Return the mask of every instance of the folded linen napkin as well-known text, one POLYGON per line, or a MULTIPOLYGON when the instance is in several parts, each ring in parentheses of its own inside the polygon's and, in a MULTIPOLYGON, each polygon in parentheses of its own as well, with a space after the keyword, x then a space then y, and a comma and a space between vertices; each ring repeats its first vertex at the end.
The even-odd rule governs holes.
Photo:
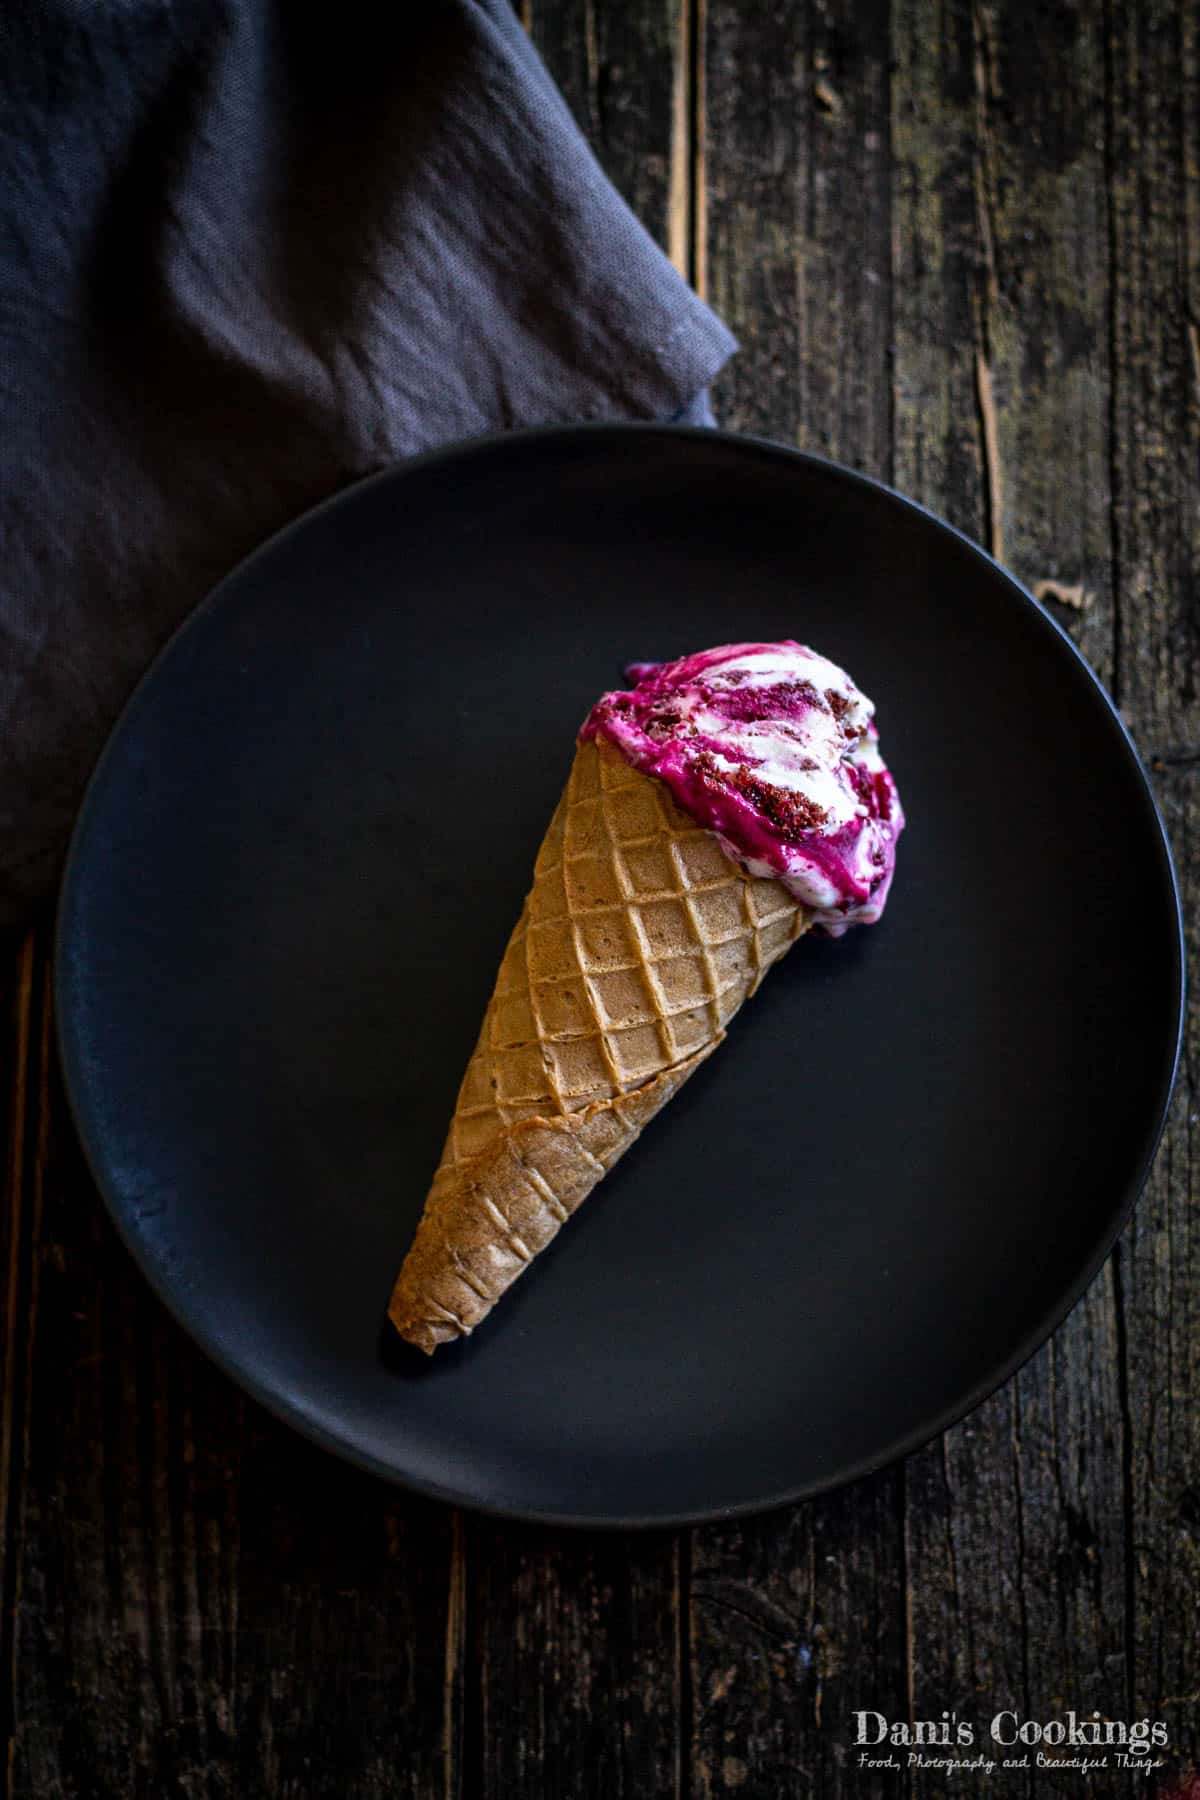
POLYGON ((397 458, 462 436, 553 421, 703 415, 703 389, 735 346, 729 334, 679 277, 603 176, 506 0, 442 0, 422 8, 344 0, 335 15, 271 0, 9 0, 0 87, 0 406, 0 926, 18 924, 52 892, 84 783, 120 706, 157 649, 204 592, 258 541, 326 493, 397 458))

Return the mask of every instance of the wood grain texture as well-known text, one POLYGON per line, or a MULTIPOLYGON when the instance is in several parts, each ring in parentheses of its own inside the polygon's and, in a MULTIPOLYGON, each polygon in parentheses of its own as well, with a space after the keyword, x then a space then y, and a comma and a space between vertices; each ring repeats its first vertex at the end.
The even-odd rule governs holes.
POLYGON ((886 7, 852 1, 818 6, 783 3, 749 8, 727 0, 709 0, 705 36, 706 85, 704 102, 708 292, 741 341, 741 350, 717 385, 714 400, 724 424, 822 452, 886 479, 890 466, 891 394, 889 359, 891 312, 888 123, 889 51, 886 7))
POLYGON ((892 469, 896 485, 978 540, 988 541, 989 523, 978 366, 977 272, 980 262, 974 171, 975 113, 975 62, 971 0, 951 0, 933 16, 923 0, 893 0, 891 22, 892 79, 890 124, 893 199, 891 272, 894 410, 892 469))
POLYGON ((694 1794, 701 1795, 882 1795, 896 1792, 894 1775, 862 1773, 850 1746, 852 1709, 876 1706, 891 1718, 907 1717, 898 1480, 892 1471, 811 1504, 695 1533, 691 1598, 694 1794))
POLYGON ((630 1800, 681 1792, 679 1721, 681 1709, 678 1540, 674 1534, 639 1536, 556 1533, 477 1521, 468 1532, 468 1566, 471 1571, 472 1647, 480 1686, 474 1743, 479 1794, 497 1800, 513 1795, 549 1800, 570 1794, 592 1794, 630 1800))

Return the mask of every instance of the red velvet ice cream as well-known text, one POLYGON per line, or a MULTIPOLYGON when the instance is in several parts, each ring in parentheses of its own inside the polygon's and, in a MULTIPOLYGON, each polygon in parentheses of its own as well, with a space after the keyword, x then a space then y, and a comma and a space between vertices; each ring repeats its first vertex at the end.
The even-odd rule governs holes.
POLYGON ((842 669, 793 640, 720 646, 661 664, 631 665, 632 688, 605 693, 592 710, 579 736, 606 738, 636 769, 665 781, 679 806, 717 835, 726 853, 753 875, 778 877, 830 935, 840 935, 850 924, 875 922, 883 911, 894 870, 896 841, 905 821, 896 786, 879 753, 873 706, 842 669))

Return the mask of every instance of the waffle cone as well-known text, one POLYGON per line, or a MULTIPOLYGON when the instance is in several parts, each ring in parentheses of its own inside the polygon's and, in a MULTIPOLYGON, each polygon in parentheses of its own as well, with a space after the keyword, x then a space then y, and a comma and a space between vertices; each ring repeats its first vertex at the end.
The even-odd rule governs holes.
POLYGON ((663 782, 638 772, 602 740, 578 743, 571 773, 537 857, 533 885, 508 945, 413 1244, 395 1283, 388 1314, 402 1337, 427 1352, 472 1330, 724 1035, 726 1025, 769 968, 806 929, 809 917, 780 881, 750 877, 724 853, 716 837, 678 808, 663 782))

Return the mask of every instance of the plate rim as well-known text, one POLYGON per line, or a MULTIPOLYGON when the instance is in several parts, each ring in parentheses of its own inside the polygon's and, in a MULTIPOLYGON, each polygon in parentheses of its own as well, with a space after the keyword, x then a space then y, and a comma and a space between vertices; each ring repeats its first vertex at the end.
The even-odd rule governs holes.
POLYGON ((906 1459, 959 1423, 1008 1383, 1058 1330, 1096 1279, 1124 1231, 1149 1178, 1169 1119, 1186 1027, 1186 942, 1182 896, 1166 826, 1146 767, 1114 700, 1071 637, 1025 586, 981 545, 928 507, 886 483, 846 464, 763 436, 720 428, 645 421, 599 421, 493 432, 438 446, 351 481, 276 529, 228 570, 187 613, 162 645, 127 697, 92 768, 74 821, 59 887, 52 938, 54 1036, 68 1113, 92 1180, 118 1236, 153 1293, 200 1351, 266 1411, 336 1458, 421 1498, 500 1519, 561 1529, 635 1532, 669 1530, 763 1514, 840 1490, 906 1459), (1004 1363, 937 1416, 828 1480, 817 1480, 732 1504, 650 1514, 589 1514, 507 1504, 404 1472, 332 1430, 292 1399, 274 1391, 192 1312, 147 1254, 87 1127, 82 1096, 86 1086, 81 1047, 72 1034, 65 949, 88 830, 110 761, 145 690, 186 634, 221 603, 223 593, 284 541, 363 490, 402 481, 432 466, 505 448, 604 437, 720 444, 738 454, 749 451, 845 481, 923 520, 958 544, 1058 641, 1086 679, 1116 732, 1157 832, 1160 865, 1173 913, 1170 999, 1174 1017, 1160 1075, 1157 1109, 1134 1175, 1125 1185, 1084 1269, 1004 1363))

